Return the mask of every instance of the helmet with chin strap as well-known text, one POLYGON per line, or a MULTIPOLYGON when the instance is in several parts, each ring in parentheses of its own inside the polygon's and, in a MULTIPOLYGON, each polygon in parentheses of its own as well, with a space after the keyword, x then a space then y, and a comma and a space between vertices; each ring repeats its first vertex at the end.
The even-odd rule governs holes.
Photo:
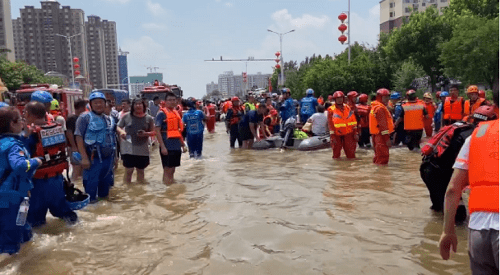
POLYGON ((336 91, 333 95, 333 99, 339 98, 343 98, 345 97, 343 92, 341 91, 336 91))
POLYGON ((42 91, 38 90, 40 91, 35 91, 31 96, 31 101, 34 101, 44 103, 51 103, 53 99, 52 95, 48 92, 46 91, 42 91))

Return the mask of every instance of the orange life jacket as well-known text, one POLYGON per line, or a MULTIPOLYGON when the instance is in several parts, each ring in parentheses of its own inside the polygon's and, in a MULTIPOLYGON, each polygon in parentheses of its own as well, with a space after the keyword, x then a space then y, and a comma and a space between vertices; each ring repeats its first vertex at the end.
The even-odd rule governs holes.
POLYGON ((470 100, 466 100, 464 104, 464 115, 469 115, 473 114, 476 109, 482 105, 485 100, 484 98, 479 98, 471 107, 470 102, 470 100))
POLYGON ((207 112, 209 116, 215 116, 216 113, 215 106, 216 105, 210 104, 207 107, 207 112))
POLYGON ((166 118, 165 121, 167 125, 167 131, 166 129, 167 137, 168 139, 173 138, 181 139, 182 141, 182 133, 184 129, 183 123, 181 118, 179 114, 176 110, 170 110, 167 108, 160 108, 160 110, 166 114, 166 118))
POLYGON ((344 104, 343 110, 340 109, 333 105, 330 107, 332 114, 331 118, 334 129, 335 135, 342 136, 349 134, 354 132, 357 127, 357 122, 356 117, 353 110, 351 110, 348 106, 344 104))
POLYGON ((433 118, 435 113, 436 107, 433 102, 429 102, 431 103, 424 103, 425 105, 425 107, 427 111, 429 118, 433 118))
POLYGON ((451 103, 451 97, 447 97, 445 100, 443 111, 443 119, 448 120, 462 120, 463 116, 463 105, 462 107, 463 98, 459 97, 455 102, 451 103))
POLYGON ((54 118, 51 114, 47 113, 46 114, 46 120, 48 124, 53 123, 54 119, 54 118))
POLYGON ((238 124, 240 120, 240 117, 236 115, 241 111, 242 111, 242 107, 240 106, 238 106, 238 107, 232 106, 233 114, 229 122, 230 125, 238 124))
POLYGON ((386 106, 384 106, 381 102, 375 101, 374 100, 371 104, 371 109, 369 117, 369 128, 370 134, 375 135, 379 134, 379 133, 383 135, 388 134, 394 132, 394 125, 391 113, 389 111, 386 106), (388 129, 387 131, 380 131, 379 126, 379 124, 376 118, 376 113, 381 110, 384 114, 387 121, 388 129))
POLYGON ((231 107, 232 109, 232 102, 228 101, 226 101, 223 106, 223 113, 227 113, 227 112, 231 107))
MULTIPOLYGON (((266 120, 266 119, 270 119, 271 123, 269 126, 264 123, 264 127, 269 130, 270 133, 272 133, 273 125, 272 126, 273 118, 270 116, 272 115, 268 115, 264 117, 263 122, 267 121, 266 120)), ((264 130, 263 128, 259 128, 259 131, 260 137, 264 137, 264 130)))
POLYGON ((423 111, 425 107, 419 102, 407 102, 402 105, 404 112, 404 129, 407 130, 422 130, 424 127, 423 116, 423 111))
POLYGON ((357 104, 357 107, 359 119, 359 124, 360 128, 365 128, 369 127, 369 119, 370 107, 369 105, 357 104))
POLYGON ((324 104, 324 100, 322 96, 321 96, 317 99, 318 103, 318 104, 323 105, 324 104))
POLYGON ((469 212, 471 213, 479 211, 499 213, 499 144, 499 119, 480 123, 471 136, 470 144, 469 163, 469 181, 470 187, 469 212))
POLYGON ((40 157, 46 160, 38 167, 33 177, 36 179, 44 179, 54 177, 61 174, 66 169, 68 169, 68 164, 66 152, 66 140, 65 133, 62 126, 59 124, 48 123, 47 125, 31 127, 32 134, 38 135, 35 151, 31 157, 40 157))

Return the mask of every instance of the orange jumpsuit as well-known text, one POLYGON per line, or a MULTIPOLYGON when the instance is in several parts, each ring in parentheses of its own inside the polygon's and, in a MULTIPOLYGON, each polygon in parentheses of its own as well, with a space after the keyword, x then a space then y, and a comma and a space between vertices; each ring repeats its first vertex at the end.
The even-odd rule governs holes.
POLYGON ((357 124, 356 117, 353 110, 351 110, 348 106, 344 104, 340 109, 335 105, 331 106, 328 110, 328 121, 330 132, 330 136, 333 153, 333 158, 335 159, 340 157, 343 148, 347 158, 355 158, 356 143, 355 136, 357 133, 357 124))
POLYGON ((207 124, 207 129, 209 132, 210 133, 214 133, 215 131, 215 113, 216 115, 215 105, 210 103, 207 107, 206 109, 207 121, 206 126, 207 124))
POLYGON ((388 164, 389 158, 389 147, 386 142, 390 140, 390 133, 394 131, 394 126, 391 114, 390 113, 386 106, 384 106, 381 102, 377 101, 373 101, 371 104, 371 109, 369 118, 369 122, 370 134, 372 134, 372 140, 374 145, 375 155, 372 161, 376 164, 388 164))

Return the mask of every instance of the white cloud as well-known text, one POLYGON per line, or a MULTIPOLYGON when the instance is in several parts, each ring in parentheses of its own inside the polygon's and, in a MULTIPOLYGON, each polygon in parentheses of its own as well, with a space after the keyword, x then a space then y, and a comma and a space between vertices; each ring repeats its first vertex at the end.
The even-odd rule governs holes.
MULTIPOLYGON (((130 63, 129 68, 144 68, 152 65, 160 67, 167 63, 170 57, 168 55, 164 46, 156 41, 150 36, 143 36, 139 39, 126 39, 122 46, 123 49, 127 49, 130 53, 128 59, 130 63)), ((139 72, 133 72, 132 70, 131 74, 136 74, 139 72)))
POLYGON ((144 29, 149 30, 165 30, 166 28, 166 26, 162 24, 152 23, 143 23, 142 26, 144 29))
POLYGON ((113 3, 125 4, 131 1, 129 0, 105 0, 105 1, 113 3))
MULTIPOLYGON (((351 27, 352 31, 351 36, 351 40, 360 43, 367 43, 373 46, 378 45, 378 38, 380 31, 380 7, 378 4, 369 9, 369 13, 368 17, 363 17, 355 13, 351 13, 351 27)), ((335 28, 335 33, 340 33, 336 27, 335 28)))
POLYGON ((215 2, 219 3, 220 2, 222 1, 220 0, 215 0, 215 2))
MULTIPOLYGON (((160 3, 154 3, 150 0, 148 0, 146 4, 147 8, 154 16, 158 16, 165 15, 166 11, 161 5, 160 3)), ((122 1, 124 0, 119 0, 122 1)))
POLYGON ((232 7, 233 5, 233 3, 227 2, 224 4, 228 7, 232 7))
POLYGON ((272 14, 271 18, 275 21, 275 23, 279 29, 283 30, 290 27, 297 29, 302 29, 310 27, 318 28, 322 28, 330 21, 329 17, 325 15, 318 17, 313 16, 308 14, 304 14, 300 17, 293 18, 291 14, 289 13, 287 9, 283 9, 276 12, 272 14))

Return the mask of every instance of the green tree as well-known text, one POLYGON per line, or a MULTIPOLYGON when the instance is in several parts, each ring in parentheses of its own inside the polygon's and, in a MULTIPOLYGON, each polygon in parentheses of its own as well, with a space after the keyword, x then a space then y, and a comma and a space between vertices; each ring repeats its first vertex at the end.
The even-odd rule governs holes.
POLYGON ((401 64, 400 68, 394 72, 393 77, 394 89, 401 92, 406 91, 410 86, 414 79, 426 76, 425 75, 425 71, 420 66, 410 59, 401 64))
POLYGON ((454 0, 450 1, 450 5, 447 7, 445 12, 447 16, 466 15, 471 15, 481 17, 486 17, 492 19, 499 16, 499 0, 454 0))
POLYGON ((452 28, 448 21, 442 16, 440 16, 436 8, 430 7, 423 12, 412 14, 408 23, 393 31, 390 36, 386 46, 384 48, 391 60, 397 62, 411 58, 416 64, 420 65, 425 72, 430 78, 433 91, 434 91, 437 77, 442 74, 443 67, 439 60, 440 53, 439 44, 450 39, 452 28))
POLYGON ((4 58, 0 58, 0 75, 2 78, 6 87, 10 90, 15 90, 20 88, 21 84, 26 84, 47 83, 61 85, 63 84, 61 79, 53 77, 46 77, 43 72, 32 65, 28 65, 23 62, 10 62, 4 58))
POLYGON ((452 38, 448 41, 441 44, 440 48, 442 52, 439 59, 445 67, 445 72, 448 76, 461 79, 468 83, 474 83, 487 82, 492 88, 494 82, 498 80, 499 70, 499 18, 489 19, 485 17, 469 16, 462 16, 454 28, 452 38))

